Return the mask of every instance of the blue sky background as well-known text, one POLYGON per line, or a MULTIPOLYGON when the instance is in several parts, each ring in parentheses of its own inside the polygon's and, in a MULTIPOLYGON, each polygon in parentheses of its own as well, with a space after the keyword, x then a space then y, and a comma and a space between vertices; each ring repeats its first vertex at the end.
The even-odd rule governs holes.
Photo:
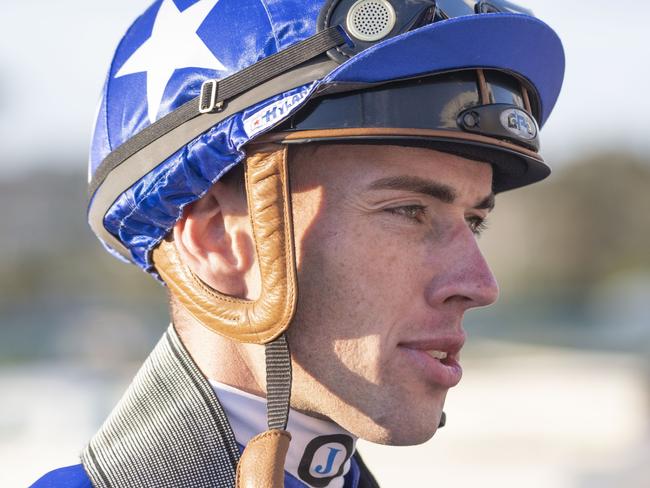
MULTIPOLYGON (((37 167, 66 165, 72 167, 84 164, 97 99, 114 48, 131 21, 150 4, 150 0, 112 0, 108 2, 23 0, 4 3, 0 24, 0 151, 0 178, 37 167)), ((646 96, 650 76, 650 55, 645 37, 647 20, 650 16, 650 3, 627 0, 615 2, 593 1, 528 0, 525 4, 556 30, 564 42, 567 60, 565 86, 556 109, 542 133, 543 154, 551 164, 559 165, 585 154, 620 148, 644 155, 650 148, 650 97, 646 96)))

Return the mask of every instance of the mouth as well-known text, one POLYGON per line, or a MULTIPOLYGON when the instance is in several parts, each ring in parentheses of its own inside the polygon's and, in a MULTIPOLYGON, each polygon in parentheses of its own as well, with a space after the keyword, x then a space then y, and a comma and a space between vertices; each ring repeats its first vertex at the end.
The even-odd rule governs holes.
POLYGON ((403 352, 406 359, 412 369, 420 372, 427 381, 446 388, 454 387, 459 383, 462 377, 462 368, 459 362, 459 354, 464 342, 464 336, 459 336, 429 341, 422 341, 402 343, 398 344, 398 349, 403 352))
POLYGON ((448 357, 448 353, 444 351, 430 350, 432 351, 425 351, 434 358, 442 361, 448 357))

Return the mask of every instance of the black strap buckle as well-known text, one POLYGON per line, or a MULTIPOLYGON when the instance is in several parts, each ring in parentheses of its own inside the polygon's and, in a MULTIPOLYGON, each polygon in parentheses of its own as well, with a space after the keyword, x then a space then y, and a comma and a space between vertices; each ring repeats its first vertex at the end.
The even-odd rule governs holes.
POLYGON ((202 85, 199 100, 199 113, 209 113, 223 110, 224 106, 224 101, 217 102, 218 88, 219 84, 217 80, 206 80, 202 85))

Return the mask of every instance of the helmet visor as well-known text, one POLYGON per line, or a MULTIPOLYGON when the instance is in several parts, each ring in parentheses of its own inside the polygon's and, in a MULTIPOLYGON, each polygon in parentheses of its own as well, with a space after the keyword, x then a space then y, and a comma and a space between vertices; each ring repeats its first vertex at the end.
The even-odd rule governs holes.
POLYGON ((494 70, 462 70, 368 87, 358 87, 353 91, 331 94, 313 99, 306 107, 277 128, 274 133, 262 138, 260 142, 274 140, 289 143, 324 142, 328 141, 420 145, 491 163, 494 167, 494 190, 498 192, 526 185, 545 178, 550 172, 538 153, 539 145, 537 121, 530 114, 530 100, 523 82, 513 76, 494 70))

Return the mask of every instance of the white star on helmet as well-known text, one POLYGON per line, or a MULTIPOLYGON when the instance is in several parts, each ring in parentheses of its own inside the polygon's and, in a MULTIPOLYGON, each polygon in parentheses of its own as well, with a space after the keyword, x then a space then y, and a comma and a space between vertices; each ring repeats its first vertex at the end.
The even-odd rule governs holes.
POLYGON ((222 70, 227 69, 214 55, 197 34, 197 30, 219 0, 202 0, 180 12, 172 0, 163 0, 156 17, 151 37, 137 49, 115 75, 116 78, 130 74, 143 72, 147 72, 147 95, 149 120, 153 123, 157 117, 165 89, 175 70, 188 67, 222 70))

